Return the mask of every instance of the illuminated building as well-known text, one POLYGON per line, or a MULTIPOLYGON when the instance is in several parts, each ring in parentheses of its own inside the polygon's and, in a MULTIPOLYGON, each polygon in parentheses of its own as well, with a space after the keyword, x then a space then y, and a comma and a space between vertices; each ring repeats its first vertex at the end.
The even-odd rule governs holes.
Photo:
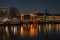
POLYGON ((0 7, 0 13, 1 15, 0 16, 6 17, 9 13, 9 8, 7 7, 0 7))

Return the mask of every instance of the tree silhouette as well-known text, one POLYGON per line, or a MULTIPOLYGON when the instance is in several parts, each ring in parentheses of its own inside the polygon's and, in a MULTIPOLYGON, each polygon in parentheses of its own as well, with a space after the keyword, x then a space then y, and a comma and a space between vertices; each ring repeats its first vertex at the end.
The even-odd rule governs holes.
POLYGON ((0 17, 3 17, 3 12, 4 11, 0 10, 0 17))
POLYGON ((45 14, 48 14, 49 12, 49 10, 47 9, 45 9, 45 14))
POLYGON ((10 7, 9 10, 9 16, 13 17, 17 17, 15 16, 19 13, 19 9, 15 7, 10 7))

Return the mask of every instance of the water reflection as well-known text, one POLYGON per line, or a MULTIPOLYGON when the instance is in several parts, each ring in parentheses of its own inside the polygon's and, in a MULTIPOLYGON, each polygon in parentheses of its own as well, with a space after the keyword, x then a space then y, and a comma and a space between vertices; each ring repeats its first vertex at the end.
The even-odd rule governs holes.
POLYGON ((38 31, 38 29, 37 24, 28 24, 28 29, 28 31, 26 27, 27 25, 25 24, 24 23, 22 27, 21 25, 21 36, 25 36, 23 35, 28 36, 26 35, 32 36, 37 35, 38 31))
POLYGON ((2 34, 4 39, 7 38, 11 37, 10 36, 10 33, 15 36, 18 35, 21 37, 25 37, 28 36, 33 37, 37 36, 38 38, 38 35, 41 36, 41 34, 44 35, 48 34, 52 35, 53 34, 51 33, 56 34, 60 33, 60 24, 30 24, 26 25, 28 24, 22 24, 24 25, 16 26, 11 26, 11 28, 10 32, 8 26, 4 27, 0 27, 0 39, 2 34))
POLYGON ((6 32, 8 38, 9 36, 8 26, 6 26, 6 32))
POLYGON ((32 36, 39 34, 38 33, 38 29, 37 24, 33 24, 33 26, 32 24, 29 31, 29 35, 32 36))
MULTIPOLYGON (((24 24, 20 26, 13 26, 11 27, 11 32, 13 32, 14 33, 14 35, 18 34, 19 32, 20 36, 35 36, 38 35, 38 33, 41 33, 42 30, 43 30, 43 32, 45 35, 46 33, 50 33, 55 31, 55 32, 59 32, 60 31, 60 24, 55 24, 55 25, 54 24, 45 24, 42 26, 42 24, 39 24, 39 25, 38 24, 28 24, 28 25, 24 24), (18 30, 18 27, 19 27, 19 30, 18 30), (28 27, 25 27, 28 26, 28 27), (27 30, 27 29, 29 29, 27 30), (43 28, 42 27, 43 27, 43 28), (20 31, 19 30, 20 30, 20 31)), ((6 26, 5 30, 6 30, 6 34, 7 34, 7 36, 9 36, 8 26, 6 26)))

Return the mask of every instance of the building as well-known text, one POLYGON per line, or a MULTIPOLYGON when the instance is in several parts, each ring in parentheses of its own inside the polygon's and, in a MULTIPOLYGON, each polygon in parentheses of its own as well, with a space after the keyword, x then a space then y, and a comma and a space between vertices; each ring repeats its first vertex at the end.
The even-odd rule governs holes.
POLYGON ((19 14, 22 21, 25 21, 27 18, 27 20, 34 21, 35 20, 45 22, 43 21, 48 22, 53 22, 51 21, 56 22, 60 21, 60 16, 56 14, 49 14, 39 13, 41 14, 37 13, 21 13, 19 14))
POLYGON ((0 16, 5 17, 9 14, 9 8, 7 7, 1 7, 0 9, 0 13, 1 15, 0 16))

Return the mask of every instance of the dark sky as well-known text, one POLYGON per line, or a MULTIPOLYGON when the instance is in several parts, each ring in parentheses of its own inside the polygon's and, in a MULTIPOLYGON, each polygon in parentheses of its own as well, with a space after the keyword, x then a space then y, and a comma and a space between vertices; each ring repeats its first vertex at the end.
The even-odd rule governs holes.
POLYGON ((12 7, 12 6, 16 7, 20 9, 20 12, 27 12, 25 11, 32 12, 36 12, 41 11, 39 12, 44 12, 45 9, 49 9, 51 13, 60 13, 60 1, 58 0, 0 0, 0 7, 12 7))

